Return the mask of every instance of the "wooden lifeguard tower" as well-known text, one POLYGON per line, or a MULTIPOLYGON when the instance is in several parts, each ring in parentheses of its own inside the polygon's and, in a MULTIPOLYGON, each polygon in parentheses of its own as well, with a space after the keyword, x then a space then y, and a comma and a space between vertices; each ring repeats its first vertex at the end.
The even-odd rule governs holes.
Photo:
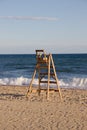
POLYGON ((47 91, 46 92, 47 99, 49 99, 49 92, 53 90, 56 91, 58 91, 60 95, 60 96, 62 100, 62 97, 60 89, 58 80, 55 68, 54 63, 52 56, 52 54, 46 55, 45 51, 43 50, 36 50, 36 58, 37 62, 36 65, 32 78, 31 82, 30 82, 27 94, 27 98, 29 93, 30 94, 31 94, 33 89, 33 86, 32 86, 34 78, 35 78, 36 72, 38 73, 38 86, 37 91, 39 96, 41 92, 43 90, 47 91), (50 89, 50 84, 55 84, 57 85, 57 89, 51 88, 50 89), (42 87, 41 85, 42 83, 46 83, 47 85, 46 87, 42 87))

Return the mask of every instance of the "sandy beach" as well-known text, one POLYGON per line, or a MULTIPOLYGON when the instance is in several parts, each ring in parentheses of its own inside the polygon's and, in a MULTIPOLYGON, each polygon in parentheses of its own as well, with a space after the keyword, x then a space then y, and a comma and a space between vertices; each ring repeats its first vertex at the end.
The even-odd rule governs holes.
POLYGON ((61 102, 58 92, 50 93, 50 99, 48 102, 46 98, 45 92, 41 93, 41 96, 39 97, 36 92, 31 94, 29 99, 27 101, 26 97, 27 87, 15 86, 0 86, 0 130, 87 130, 87 90, 67 89, 61 89, 63 97, 63 101, 61 102))

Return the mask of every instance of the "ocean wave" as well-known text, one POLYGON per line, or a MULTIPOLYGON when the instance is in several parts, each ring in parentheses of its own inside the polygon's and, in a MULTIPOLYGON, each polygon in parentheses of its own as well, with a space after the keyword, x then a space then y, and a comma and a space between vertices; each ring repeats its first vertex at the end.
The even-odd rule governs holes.
POLYGON ((4 78, 0 79, 0 85, 25 85, 29 84, 30 80, 30 79, 22 77, 18 77, 16 78, 4 78))
MULTIPOLYGON (((69 79, 60 79, 59 81, 60 87, 65 88, 76 88, 83 89, 87 89, 87 78, 77 78, 75 77, 71 79, 67 78, 69 79)), ((26 78, 22 76, 21 77, 13 78, 4 78, 0 79, 0 85, 18 85, 22 86, 25 85, 29 85, 29 84, 31 80, 31 78, 26 78)), ((38 85, 38 79, 34 79, 34 82, 33 83, 35 86, 38 85)), ((55 87, 57 85, 51 84, 51 87, 55 87)))
POLYGON ((66 79, 66 81, 62 79, 58 82, 60 82, 60 86, 66 88, 76 88, 83 89, 87 89, 87 78, 72 78, 70 81, 68 78, 68 82, 66 79))

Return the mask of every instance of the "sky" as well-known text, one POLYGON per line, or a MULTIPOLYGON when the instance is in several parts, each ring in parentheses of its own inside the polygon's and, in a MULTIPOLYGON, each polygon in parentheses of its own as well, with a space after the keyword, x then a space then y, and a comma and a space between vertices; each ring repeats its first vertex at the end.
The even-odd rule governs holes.
POLYGON ((87 0, 0 0, 0 54, 26 54, 35 53, 36 48, 37 49, 43 49, 48 53, 55 53, 59 54, 63 53, 87 53, 87 0))

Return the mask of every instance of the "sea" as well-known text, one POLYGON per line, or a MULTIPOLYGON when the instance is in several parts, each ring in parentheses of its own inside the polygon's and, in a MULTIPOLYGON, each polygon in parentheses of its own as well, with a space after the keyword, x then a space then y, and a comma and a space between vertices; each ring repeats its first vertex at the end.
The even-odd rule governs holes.
MULTIPOLYGON (((0 85, 9 85, 14 86, 12 85, 26 86, 26 85, 28 86, 32 78, 33 73, 36 65, 36 55, 34 54, 0 54, 0 85)), ((52 54, 56 70, 57 75, 59 80, 60 87, 63 88, 72 88, 83 89, 87 89, 87 54, 52 54)), ((38 79, 37 74, 34 80, 34 84, 38 85, 38 79)))

